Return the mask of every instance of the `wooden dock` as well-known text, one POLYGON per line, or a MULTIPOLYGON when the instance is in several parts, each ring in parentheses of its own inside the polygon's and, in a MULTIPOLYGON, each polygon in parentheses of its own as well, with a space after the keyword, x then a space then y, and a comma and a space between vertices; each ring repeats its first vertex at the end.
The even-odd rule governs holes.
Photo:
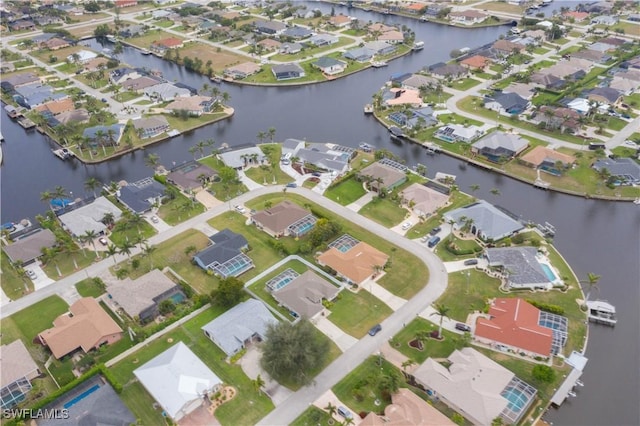
POLYGON ((32 129, 32 128, 36 127, 36 124, 32 121, 29 119, 25 117, 22 118, 18 120, 18 124, 24 128, 26 130, 32 129))

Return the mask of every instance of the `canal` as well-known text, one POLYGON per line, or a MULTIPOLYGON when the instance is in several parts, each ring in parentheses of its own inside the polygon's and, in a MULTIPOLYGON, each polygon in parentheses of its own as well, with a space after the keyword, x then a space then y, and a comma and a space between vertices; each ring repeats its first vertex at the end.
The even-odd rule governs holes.
MULTIPOLYGON (((541 223, 547 221, 557 228, 555 244, 581 279, 591 272, 602 276, 598 298, 607 299, 617 307, 620 319, 615 329, 602 326, 590 326, 587 356, 590 360, 583 378, 585 386, 577 390, 578 396, 569 400, 558 410, 552 409, 546 418, 557 424, 585 425, 624 424, 640 424, 637 402, 640 398, 640 346, 638 301, 640 297, 640 207, 629 203, 612 203, 578 198, 534 189, 528 185, 466 165, 442 154, 430 157, 415 145, 391 142, 387 131, 370 117, 364 116, 362 108, 392 73, 413 71, 433 63, 447 60, 452 49, 489 43, 508 30, 505 26, 470 30, 454 28, 387 15, 344 9, 345 13, 364 19, 408 26, 416 32, 416 39, 425 41, 425 49, 391 62, 387 68, 367 70, 334 82, 300 87, 266 88, 222 84, 221 89, 229 93, 236 113, 232 118, 99 165, 84 165, 78 161, 63 162, 53 156, 45 137, 36 132, 26 132, 4 114, 0 114, 1 129, 6 141, 2 146, 4 158, 0 176, 1 191, 0 208, 3 222, 34 216, 45 211, 46 205, 40 201, 40 193, 61 184, 76 197, 85 195, 84 183, 90 176, 105 182, 125 180, 132 181, 149 175, 152 171, 144 166, 144 155, 156 153, 166 167, 192 159, 187 149, 200 140, 214 138, 217 148, 224 142, 231 146, 257 142, 256 133, 276 127, 276 141, 291 137, 321 142, 334 142, 354 147, 364 141, 378 148, 385 148, 406 159, 408 165, 425 164, 431 177, 438 171, 456 175, 459 186, 464 190, 475 184, 481 186, 475 195, 508 209, 526 219, 541 223), (500 195, 490 194, 492 188, 498 188, 500 195)), ((160 70, 168 80, 180 81, 197 88, 208 82, 205 78, 153 56, 142 56, 135 49, 125 48, 119 59, 129 64, 160 70)), ((307 5, 327 11, 330 6, 314 2, 307 5)), ((562 2, 555 2, 545 12, 561 7, 562 2)))

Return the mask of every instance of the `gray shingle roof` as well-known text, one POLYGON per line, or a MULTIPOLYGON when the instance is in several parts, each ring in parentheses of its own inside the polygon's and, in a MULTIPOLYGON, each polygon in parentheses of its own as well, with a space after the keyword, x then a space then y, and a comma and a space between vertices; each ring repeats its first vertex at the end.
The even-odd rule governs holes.
POLYGON ((121 217, 122 211, 105 197, 102 196, 95 199, 92 203, 71 211, 59 216, 59 219, 72 235, 78 236, 82 235, 89 230, 99 233, 105 231, 106 227, 101 221, 106 213, 112 213, 116 221, 121 217))
POLYGON ((42 248, 49 248, 54 246, 56 242, 56 238, 50 229, 42 229, 42 230, 23 238, 17 240, 13 243, 9 245, 3 245, 2 248, 12 262, 28 262, 39 257, 42 253, 42 248))
POLYGON ((630 183, 640 183, 640 165, 630 158, 622 158, 614 159, 606 158, 598 160, 594 163, 593 168, 599 171, 606 168, 612 176, 624 177, 630 183))
POLYGON ((505 248, 490 248, 486 250, 486 255, 490 266, 501 266, 509 272, 509 281, 515 284, 525 285, 526 284, 548 284, 549 280, 543 270, 536 258, 537 249, 533 247, 509 247, 505 248))
POLYGON ((445 221, 455 220, 458 226, 462 226, 463 222, 462 218, 465 217, 473 220, 473 226, 477 228, 479 233, 487 239, 498 240, 524 228, 523 225, 517 221, 484 200, 481 200, 473 204, 449 212, 444 215, 445 221))
POLYGON ((528 146, 528 141, 517 135, 505 133, 500 131, 495 131, 484 137, 473 144, 476 149, 481 150, 486 148, 495 151, 500 149, 508 152, 514 154, 518 153, 528 146))
POLYGON ((243 347, 245 341, 257 335, 263 340, 267 329, 270 324, 274 325, 278 322, 261 301, 254 299, 249 299, 226 312, 202 327, 202 330, 209 335, 212 340, 229 356, 233 355, 243 347))
POLYGON ((128 185, 123 187, 119 190, 118 199, 123 203, 131 210, 138 213, 144 212, 148 210, 158 197, 163 197, 165 186, 154 180, 149 178, 128 185))
POLYGON ((177 285, 162 272, 158 269, 154 269, 146 274, 134 280, 127 278, 123 280, 116 280, 108 286, 107 291, 115 302, 132 318, 139 315, 144 311, 153 306, 161 301, 155 299, 173 289, 177 289, 177 285))
POLYGON ((243 235, 235 233, 229 229, 225 229, 210 237, 210 239, 214 244, 197 253, 197 254, 193 257, 199 259, 202 264, 208 266, 215 263, 223 264, 224 263, 241 253, 241 249, 247 246, 248 242, 243 235))

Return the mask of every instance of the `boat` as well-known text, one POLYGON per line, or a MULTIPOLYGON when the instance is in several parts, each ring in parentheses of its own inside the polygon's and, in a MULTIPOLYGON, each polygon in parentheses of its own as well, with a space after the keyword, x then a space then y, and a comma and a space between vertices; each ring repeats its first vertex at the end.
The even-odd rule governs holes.
POLYGON ((633 202, 634 204, 639 205, 640 205, 640 198, 636 198, 633 202))
POLYGON ((5 111, 10 118, 14 119, 20 116, 21 115, 19 111, 14 107, 11 105, 7 105, 4 107, 5 111))
POLYGON ((148 50, 143 48, 144 49, 141 49, 142 56, 143 55, 149 55, 151 52, 148 50))
POLYGON ((391 132, 391 137, 394 138, 400 138, 405 137, 403 130, 396 126, 390 126, 389 129, 390 134, 391 132))
POLYGON ((367 114, 372 114, 374 111, 373 105, 371 104, 366 104, 364 107, 364 113, 367 114))
POLYGON ((0 142, 4 142, 4 137, 0 131, 0 142))
POLYGON ((589 320, 598 323, 606 325, 613 326, 617 323, 616 312, 615 307, 606 301, 598 300, 593 301, 587 301, 589 320))
POLYGON ((372 147, 368 144, 364 142, 362 142, 359 144, 359 148, 363 151, 366 152, 370 152, 372 151, 372 147))
POLYGON ((29 219, 23 219, 18 222, 8 222, 0 225, 0 229, 4 231, 8 232, 9 238, 14 239, 19 236, 22 235, 31 230, 32 224, 29 219))
POLYGON ((111 42, 114 43, 116 42, 116 37, 113 35, 110 34, 106 36, 106 39, 111 42))
POLYGON ((56 150, 52 149, 53 154, 57 156, 59 158, 64 161, 70 158, 74 158, 76 156, 73 152, 66 148, 61 148, 60 149, 56 149, 56 150))
POLYGON ((222 82, 222 78, 219 76, 215 75, 211 77, 210 76, 210 80, 215 83, 220 84, 222 82))
POLYGON ((422 41, 416 41, 418 42, 414 42, 412 49, 414 51, 422 50, 424 47, 424 42, 422 41))
POLYGON ((541 6, 544 7, 549 6, 552 2, 554 0, 542 0, 542 2, 541 6))
POLYGON ((383 61, 375 61, 371 62, 372 67, 377 68, 385 67, 388 65, 387 62, 383 61))

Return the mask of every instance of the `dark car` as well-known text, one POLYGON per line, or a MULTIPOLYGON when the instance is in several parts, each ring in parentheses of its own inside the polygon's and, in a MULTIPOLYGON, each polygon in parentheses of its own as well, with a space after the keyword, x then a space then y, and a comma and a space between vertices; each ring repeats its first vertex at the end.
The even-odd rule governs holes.
POLYGON ((464 263, 465 266, 476 265, 478 264, 478 259, 467 259, 469 260, 465 260, 464 263))
POLYGON ((322 174, 318 172, 314 172, 313 171, 312 176, 316 177, 320 177, 321 175, 322 174))
POLYGON ((104 103, 108 103, 108 100, 106 98, 102 98, 101 101, 104 103))
POLYGON ((434 228, 428 233, 433 236, 440 232, 441 231, 441 227, 440 228, 439 226, 434 228))
POLYGON ((286 184, 286 187, 289 188, 296 188, 297 186, 297 184, 295 183, 290 183, 286 184))
POLYGON ((471 331, 471 327, 466 324, 462 323, 456 323, 455 328, 458 330, 466 332, 470 332, 471 331))
POLYGON ((382 328, 380 324, 377 324, 371 328, 368 333, 370 336, 374 336, 379 332, 380 332, 382 328))

